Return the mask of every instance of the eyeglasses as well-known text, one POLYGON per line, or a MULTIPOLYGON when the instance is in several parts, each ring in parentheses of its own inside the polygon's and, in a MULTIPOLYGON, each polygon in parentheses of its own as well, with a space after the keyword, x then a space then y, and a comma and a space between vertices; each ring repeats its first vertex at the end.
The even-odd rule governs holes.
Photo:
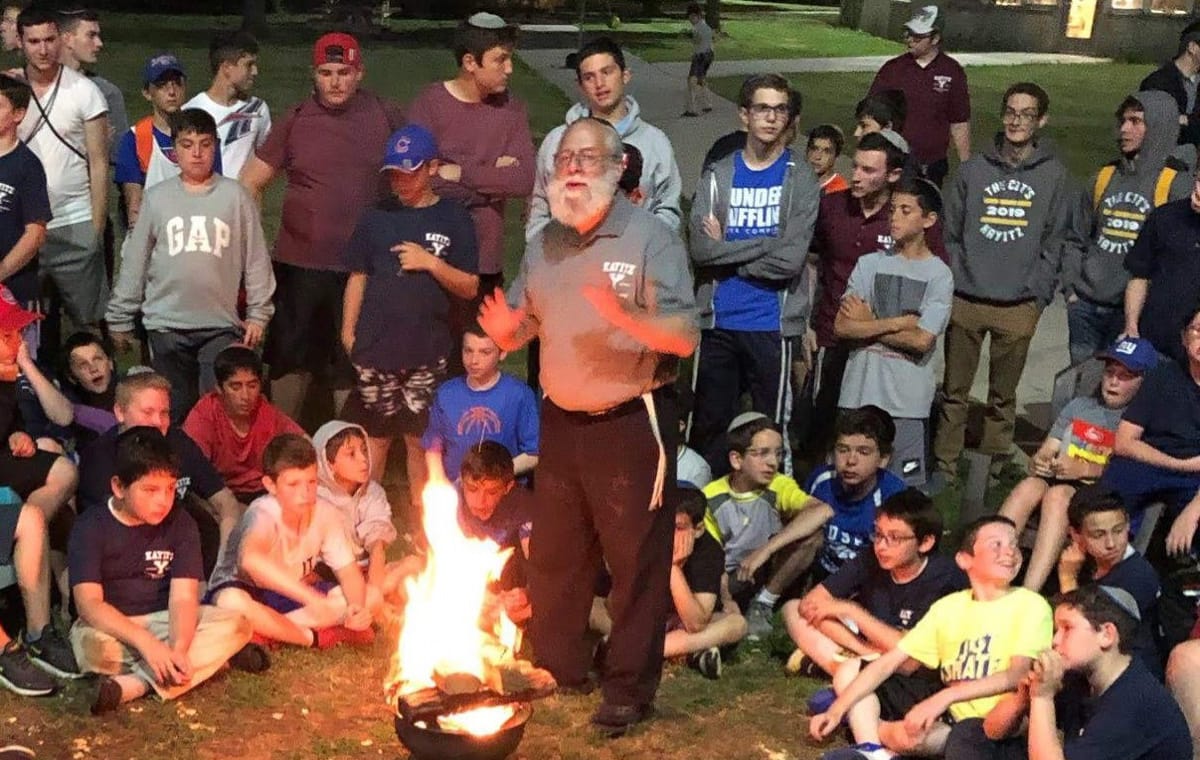
POLYGON ((912 534, 907 535, 891 534, 877 534, 873 533, 870 537, 873 543, 887 547, 897 547, 910 540, 915 540, 916 536, 912 534))
POLYGON ((553 155, 553 164, 556 169, 563 170, 577 163, 582 169, 593 170, 599 167, 607 160, 616 160, 621 157, 594 151, 583 150, 585 151, 562 151, 553 155))
POLYGON ((1002 114, 1002 121, 1016 123, 1033 123, 1039 118, 1040 114, 1036 111, 1030 110, 1016 111, 1007 107, 1002 114))
POLYGON ((771 457, 778 459, 782 459, 784 453, 782 448, 760 447, 762 448, 752 448, 746 450, 746 455, 758 459, 765 459, 771 457))
POLYGON ((786 104, 770 105, 762 103, 755 103, 750 105, 748 109, 752 115, 760 118, 764 118, 769 114, 773 114, 780 118, 786 118, 790 112, 790 105, 786 104))

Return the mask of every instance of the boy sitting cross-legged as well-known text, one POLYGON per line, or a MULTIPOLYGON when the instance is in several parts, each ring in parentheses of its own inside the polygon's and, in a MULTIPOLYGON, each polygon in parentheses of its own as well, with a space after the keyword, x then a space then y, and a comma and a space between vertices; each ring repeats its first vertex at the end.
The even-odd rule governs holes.
MULTIPOLYGON (((936 552, 943 526, 942 517, 929 498, 916 489, 907 489, 886 498, 874 513, 873 551, 860 553, 798 600, 789 601, 782 607, 782 616, 798 651, 827 674, 836 675, 835 686, 849 681, 859 670, 862 662, 847 659, 875 657, 894 648, 906 632, 912 629, 937 599, 967 586, 966 578, 950 557, 936 552)), ((858 742, 870 742, 873 723, 860 733, 856 729, 856 708, 849 712, 850 726, 858 742)), ((889 704, 883 712, 899 717, 912 705, 889 704)), ((922 686, 926 683, 913 681, 921 676, 893 675, 898 682, 922 686)), ((897 692, 881 689, 878 695, 883 699, 897 692)), ((868 696, 861 704, 874 700, 868 696)))
MULTIPOLYGON (((386 550, 398 537, 392 518, 392 509, 384 488, 371 477, 371 454, 366 431, 356 424, 334 420, 324 424, 316 431, 313 441, 318 454, 318 498, 337 508, 342 518, 359 566, 365 573, 367 584, 373 591, 369 596, 370 602, 399 602, 397 595, 403 592, 402 578, 420 568, 415 560, 388 563, 386 550)), ((378 621, 382 608, 373 605, 372 614, 378 621)))
POLYGON ((284 434, 271 441, 264 454, 263 483, 269 494, 256 500, 245 513, 223 551, 212 576, 208 597, 219 607, 240 612, 248 618, 258 638, 302 646, 331 647, 341 642, 368 643, 373 639, 367 589, 339 512, 317 496, 318 478, 317 453, 304 435, 284 434), (319 562, 332 569, 337 581, 323 581, 317 573, 319 562))
POLYGON ((912 672, 918 665, 939 669, 943 688, 913 704, 901 718, 878 723, 879 741, 827 753, 826 760, 887 760, 901 754, 942 755, 953 723, 986 716, 1005 692, 1015 690, 1040 652, 1050 645, 1052 629, 1050 605, 1037 593, 1010 586, 1022 564, 1015 528, 1009 519, 991 515, 969 524, 955 560, 967 575, 971 588, 948 595, 932 605, 926 615, 895 646, 865 668, 841 692, 827 711, 811 719, 810 734, 817 739, 827 739, 849 712, 897 672, 912 672), (942 718, 949 711, 950 721, 942 718))
MULTIPOLYGON (((670 584, 673 607, 664 644, 664 657, 688 656, 688 662, 707 678, 718 679, 722 669, 721 648, 736 644, 747 634, 746 621, 736 609, 722 609, 721 591, 724 556, 720 545, 704 528, 706 501, 702 492, 693 487, 680 487, 675 511, 675 527, 670 584)), ((597 604, 593 606, 592 625, 606 635, 612 624, 606 606, 597 604)))
POLYGON ((821 528, 832 516, 832 509, 826 504, 810 496, 790 477, 778 471, 784 455, 782 436, 771 420, 761 413, 747 412, 732 420, 727 432, 731 473, 707 485, 702 491, 709 502, 704 524, 709 533, 723 545, 730 592, 739 609, 747 609, 748 638, 755 641, 770 632, 773 609, 781 594, 809 568, 823 539, 821 528), (787 527, 783 525, 785 517, 790 521, 787 527), (773 560, 769 570, 766 563, 773 560))
POLYGON ((203 571, 197 526, 185 510, 173 508, 180 462, 162 433, 151 427, 134 427, 122 433, 117 442, 116 469, 111 482, 112 496, 105 508, 93 508, 80 516, 73 527, 68 554, 73 594, 80 616, 69 635, 82 670, 100 674, 91 710, 95 714, 106 713, 153 690, 163 699, 173 699, 205 681, 227 662, 247 671, 260 672, 270 666, 265 651, 250 643, 251 626, 240 614, 200 604, 199 591, 203 571))

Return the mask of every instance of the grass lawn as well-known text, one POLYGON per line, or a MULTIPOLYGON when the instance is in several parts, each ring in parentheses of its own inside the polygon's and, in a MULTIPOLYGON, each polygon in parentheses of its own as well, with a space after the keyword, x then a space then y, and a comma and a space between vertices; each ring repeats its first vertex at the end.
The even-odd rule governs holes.
MULTIPOLYGON (((835 57, 896 54, 904 49, 900 43, 875 37, 859 31, 832 25, 836 19, 807 12, 761 12, 739 13, 727 11, 722 22, 722 33, 714 42, 716 60, 742 60, 786 58, 835 57)), ((646 61, 688 61, 691 55, 690 27, 685 20, 622 23, 612 34, 646 61)), ((586 27, 598 31, 608 29, 604 24, 590 24, 586 27)))
MULTIPOLYGON (((1039 83, 1049 94, 1051 103, 1046 134, 1053 138, 1073 174, 1082 182, 1087 182, 1100 165, 1112 159, 1116 151, 1113 112, 1125 94, 1133 92, 1148 70, 1145 65, 1126 64, 1046 65, 971 67, 967 69, 972 95, 972 131, 974 145, 981 146, 1000 129, 1000 100, 1008 85, 1021 80, 1039 83), (1103 97, 1096 97, 1097 92, 1109 93, 1103 97)), ((853 131, 853 107, 858 98, 865 94, 873 77, 871 73, 790 74, 791 82, 802 91, 804 98, 802 121, 805 130, 824 121, 840 125, 849 137, 853 131)), ((710 81, 714 91, 735 101, 742 78, 727 77, 710 81)))

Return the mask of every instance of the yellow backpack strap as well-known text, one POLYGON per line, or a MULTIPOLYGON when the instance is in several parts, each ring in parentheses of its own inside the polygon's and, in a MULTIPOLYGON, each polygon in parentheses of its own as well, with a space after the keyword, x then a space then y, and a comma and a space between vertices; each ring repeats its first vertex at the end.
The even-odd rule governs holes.
POLYGON ((1093 190, 1093 207, 1098 208, 1105 192, 1116 170, 1116 165, 1109 164, 1102 167, 1098 173, 1093 190))
POLYGON ((145 174, 148 170, 152 154, 154 138, 152 117, 147 116, 137 122, 134 128, 136 153, 142 173, 145 174))
POLYGON ((1167 166, 1162 169, 1155 186, 1153 203, 1156 208, 1163 205, 1168 202, 1171 188, 1174 181, 1178 173, 1177 169, 1167 166))

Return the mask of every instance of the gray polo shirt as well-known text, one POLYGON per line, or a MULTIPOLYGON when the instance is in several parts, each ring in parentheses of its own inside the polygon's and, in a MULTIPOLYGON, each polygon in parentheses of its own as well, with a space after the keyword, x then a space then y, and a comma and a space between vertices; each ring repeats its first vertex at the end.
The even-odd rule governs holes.
POLYGON ((553 220, 529 241, 519 274, 507 293, 511 305, 525 309, 541 342, 540 384, 551 401, 564 410, 601 412, 675 380, 679 359, 653 351, 606 321, 582 295, 584 285, 612 287, 618 296, 653 314, 685 316, 694 326, 699 324, 687 254, 679 237, 657 218, 618 195, 605 220, 585 237, 553 220))

